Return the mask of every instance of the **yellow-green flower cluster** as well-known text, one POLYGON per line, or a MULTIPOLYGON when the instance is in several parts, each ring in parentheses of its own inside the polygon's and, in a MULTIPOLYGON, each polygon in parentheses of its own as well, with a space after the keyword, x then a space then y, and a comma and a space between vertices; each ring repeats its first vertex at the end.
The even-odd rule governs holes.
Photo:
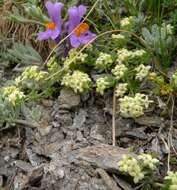
POLYGON ((126 83, 119 83, 116 88, 115 91, 116 98, 117 97, 121 97, 127 92, 127 88, 128 84, 126 83))
POLYGON ((76 70, 71 74, 67 73, 63 78, 62 81, 62 85, 66 86, 67 87, 72 88, 77 94, 78 92, 82 93, 86 91, 90 90, 92 82, 88 75, 88 74, 85 73, 78 70, 76 70))
POLYGON ((99 69, 105 69, 110 67, 113 62, 112 57, 110 54, 105 53, 101 52, 99 55, 99 56, 96 61, 95 63, 95 67, 99 69))
POLYGON ((145 108, 147 109, 149 105, 152 101, 151 101, 147 98, 149 97, 143 94, 137 93, 136 93, 134 97, 127 96, 123 96, 125 97, 119 99, 120 112, 121 116, 125 117, 126 118, 135 118, 140 116, 144 114, 144 110, 145 108))
POLYGON ((169 183, 169 190, 177 190, 177 172, 174 172, 170 171, 169 173, 168 171, 167 177, 166 175, 165 180, 169 181, 170 185, 169 183))
POLYGON ((24 86, 28 88, 38 88, 40 84, 38 83, 44 82, 44 80, 48 75, 48 73, 44 71, 40 71, 39 67, 37 66, 30 66, 32 67, 27 67, 23 73, 18 77, 15 79, 15 83, 16 85, 20 85, 24 86))
POLYGON ((112 74, 117 78, 115 79, 120 80, 125 74, 128 69, 125 65, 120 63, 121 64, 117 64, 113 70, 112 68, 112 74))
POLYGON ((4 98, 14 106, 17 106, 15 105, 19 104, 24 100, 25 96, 23 92, 21 91, 20 90, 18 87, 11 85, 13 86, 8 86, 3 88, 2 91, 4 98))
POLYGON ((144 173, 141 168, 140 165, 137 160, 133 157, 128 155, 124 155, 122 159, 118 162, 118 167, 121 172, 123 172, 128 173, 131 177, 132 175, 134 183, 137 183, 143 179, 145 174, 144 173))
POLYGON ((110 88, 111 86, 112 88, 113 82, 112 78, 108 77, 110 76, 104 76, 106 77, 101 77, 97 79, 96 84, 96 91, 102 95, 104 94, 105 90, 110 88))
POLYGON ((126 37, 124 36, 126 35, 118 34, 112 34, 112 38, 114 42, 114 44, 115 42, 118 47, 119 48, 125 46, 125 45, 127 41, 126 37))
POLYGON ((71 63, 72 64, 77 64, 84 63, 86 59, 88 56, 86 53, 82 53, 81 51, 80 54, 76 48, 74 48, 70 50, 68 56, 64 61, 64 66, 69 67, 71 63))
POLYGON ((148 53, 144 50, 140 49, 142 50, 137 50, 131 51, 124 48, 120 49, 117 52, 117 61, 123 63, 131 63, 133 64, 142 63, 142 64, 147 62, 149 58, 149 57, 148 53))
POLYGON ((54 83, 59 82, 61 82, 61 79, 65 72, 63 69, 63 72, 60 72, 62 68, 60 64, 58 64, 55 58, 56 57, 52 57, 47 63, 47 67, 49 75, 50 77, 51 75, 50 81, 54 83))
POLYGON ((120 23, 120 28, 124 30, 131 31, 134 29, 135 23, 135 18, 132 16, 128 17, 126 17, 121 20, 120 23))
POLYGON ((17 85, 21 80, 22 82, 28 80, 32 80, 39 81, 44 79, 48 74, 48 73, 44 71, 40 71, 39 67, 37 66, 30 66, 32 67, 27 67, 23 73, 17 78, 16 77, 16 81, 17 85))
POLYGON ((141 63, 146 63, 149 57, 148 53, 144 50, 142 49, 138 50, 133 51, 132 56, 135 61, 136 59, 136 62, 141 63))
POLYGON ((175 71, 175 72, 172 76, 171 80, 172 84, 175 89, 177 88, 177 71, 175 71))
POLYGON ((135 70, 137 73, 135 78, 139 80, 140 81, 141 81, 146 77, 147 77, 151 68, 151 66, 145 66, 142 64, 139 65, 139 66, 135 68, 135 70))
MULTIPOLYGON (((133 177, 134 183, 138 183, 140 180, 144 179, 145 175, 149 173, 146 172, 148 171, 147 169, 153 170, 152 171, 156 169, 156 165, 159 164, 159 160, 158 160, 154 158, 149 154, 140 154, 142 155, 138 155, 136 158, 130 155, 124 155, 122 159, 118 162, 118 167, 121 172, 127 173, 131 176, 133 177)), ((174 175, 171 175, 173 179, 173 176, 175 179, 174 175)), ((177 173, 176 175, 176 181, 177 179, 177 173)), ((171 180, 171 177, 167 178, 171 180)))
POLYGON ((132 58, 132 51, 130 51, 124 48, 120 49, 117 51, 117 57, 118 55, 117 61, 123 63, 129 62, 132 58))
POLYGON ((146 154, 142 153, 144 154, 138 155, 138 159, 141 161, 142 161, 143 166, 146 167, 147 167, 153 170, 156 169, 156 165, 159 164, 159 160, 155 158, 153 158, 150 154, 146 154))
POLYGON ((32 66, 27 68, 26 68, 24 72, 22 74, 22 80, 29 79, 35 79, 37 81, 42 80, 46 77, 47 73, 48 72, 42 71, 41 72, 38 66, 32 66))
POLYGON ((57 72, 60 68, 59 64, 55 61, 55 57, 52 57, 47 63, 48 71, 51 73, 57 72))
POLYGON ((167 35, 165 34, 169 35, 172 35, 173 33, 174 27, 170 24, 166 24, 164 23, 162 24, 161 33, 167 35))

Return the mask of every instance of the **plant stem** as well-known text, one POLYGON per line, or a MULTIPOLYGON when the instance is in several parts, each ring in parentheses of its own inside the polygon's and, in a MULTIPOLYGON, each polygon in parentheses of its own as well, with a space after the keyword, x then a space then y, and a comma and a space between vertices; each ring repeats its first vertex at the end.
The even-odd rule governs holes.
POLYGON ((35 128, 39 127, 39 124, 32 123, 28 121, 19 119, 15 119, 14 122, 15 123, 17 124, 27 126, 25 127, 35 128))
POLYGON ((173 95, 171 96, 172 102, 171 112, 170 115, 171 113, 170 120, 170 128, 168 134, 168 146, 169 148, 168 153, 167 168, 169 172, 170 170, 170 165, 171 151, 171 147, 173 147, 172 141, 172 137, 173 123, 174 108, 175 102, 174 104, 174 99, 173 95))
POLYGON ((114 89, 113 96, 113 103, 112 118, 112 145, 115 146, 116 142, 115 135, 116 137, 115 132, 116 134, 115 124, 116 110, 116 100, 115 91, 114 89))

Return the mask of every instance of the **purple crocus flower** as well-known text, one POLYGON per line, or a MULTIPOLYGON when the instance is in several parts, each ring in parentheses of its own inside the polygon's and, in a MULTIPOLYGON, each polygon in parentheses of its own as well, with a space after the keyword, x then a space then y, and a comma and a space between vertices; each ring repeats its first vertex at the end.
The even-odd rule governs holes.
POLYGON ((61 32, 61 28, 62 22, 61 13, 63 6, 63 4, 61 3, 53 3, 49 1, 47 1, 47 3, 45 5, 46 7, 51 20, 52 21, 45 24, 46 28, 46 31, 44 32, 39 32, 38 34, 38 38, 36 39, 41 40, 45 40, 51 38, 53 40, 55 40, 58 36, 59 38, 59 36, 61 32))
POLYGON ((76 48, 80 46, 80 44, 86 44, 88 43, 96 37, 96 35, 89 30, 89 25, 86 23, 81 23, 82 18, 86 12, 86 7, 82 5, 81 5, 77 7, 76 6, 69 8, 68 12, 69 16, 69 20, 67 24, 68 25, 68 29, 69 35, 71 32, 70 38, 70 42, 72 47, 76 48))

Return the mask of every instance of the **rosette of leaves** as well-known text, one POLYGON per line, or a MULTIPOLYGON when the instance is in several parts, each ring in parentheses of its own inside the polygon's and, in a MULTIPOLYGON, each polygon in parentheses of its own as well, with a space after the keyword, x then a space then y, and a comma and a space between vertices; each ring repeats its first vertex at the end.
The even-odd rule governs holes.
POLYGON ((169 24, 164 24, 164 23, 160 26, 156 24, 152 25, 153 26, 149 29, 147 28, 143 28, 142 31, 142 35, 148 47, 149 47, 156 58, 158 64, 162 63, 162 67, 163 66, 167 68, 170 65, 172 56, 172 54, 176 46, 176 44, 174 40, 173 31, 173 27, 169 24))
POLYGON ((18 63, 18 67, 20 65, 28 65, 32 64, 41 65, 43 62, 42 58, 38 52, 29 44, 22 45, 24 44, 20 43, 15 43, 11 49, 8 49, 8 51, 6 53, 8 57, 8 59, 12 60, 13 62, 18 63))
POLYGON ((4 122, 13 122, 13 120, 19 117, 20 113, 20 108, 19 104, 18 106, 11 106, 13 105, 9 103, 3 96, 2 92, 0 92, 0 122, 1 126, 4 122))
POLYGON ((16 0, 14 3, 14 7, 13 5, 12 9, 11 13, 10 11, 7 17, 8 19, 14 22, 21 23, 28 23, 41 24, 41 25, 47 21, 49 21, 47 16, 45 16, 42 12, 42 10, 40 6, 39 7, 41 1, 35 0, 27 0, 29 1, 24 0, 20 1, 20 2, 16 0))

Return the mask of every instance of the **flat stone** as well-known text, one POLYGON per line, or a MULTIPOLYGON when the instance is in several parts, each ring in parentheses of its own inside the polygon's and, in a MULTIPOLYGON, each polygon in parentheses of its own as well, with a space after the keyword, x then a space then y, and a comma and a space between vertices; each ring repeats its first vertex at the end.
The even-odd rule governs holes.
POLYGON ((29 163, 21 160, 17 160, 13 162, 14 165, 20 169, 26 172, 30 172, 33 168, 33 166, 29 163))
POLYGON ((59 105, 60 109, 62 109, 63 105, 65 109, 67 106, 68 110, 69 108, 73 108, 79 105, 81 100, 80 97, 80 95, 75 93, 75 92, 69 89, 64 88, 64 89, 61 90, 60 95, 58 98, 59 105))
POLYGON ((121 159, 124 154, 130 154, 127 149, 122 148, 114 146, 102 144, 93 146, 90 147, 82 148, 78 150, 71 152, 73 153, 68 154, 68 158, 70 162, 75 162, 78 164, 79 160, 80 162, 84 161, 88 162, 90 164, 95 167, 101 168, 108 171, 115 172, 116 172, 117 174, 118 170, 117 164, 121 159))
POLYGON ((143 116, 142 117, 136 118, 135 121, 137 124, 147 126, 158 127, 162 124, 163 120, 162 118, 158 117, 154 116, 156 117, 143 116))
POLYGON ((144 140, 146 140, 148 137, 143 131, 135 130, 131 131, 126 131, 125 134, 126 137, 134 138, 144 140))

